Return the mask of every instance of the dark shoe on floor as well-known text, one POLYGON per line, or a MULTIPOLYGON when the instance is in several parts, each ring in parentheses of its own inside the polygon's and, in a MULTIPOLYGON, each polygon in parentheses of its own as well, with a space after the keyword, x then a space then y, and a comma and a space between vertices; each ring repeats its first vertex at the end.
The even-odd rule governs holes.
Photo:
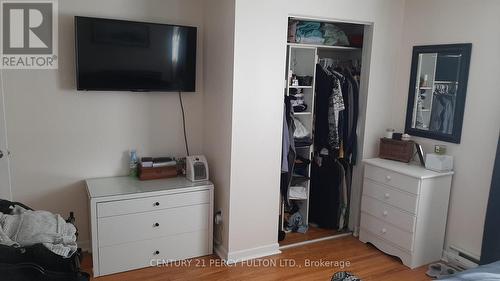
POLYGON ((336 272, 332 277, 331 281, 360 281, 362 280, 352 274, 347 272, 336 272))

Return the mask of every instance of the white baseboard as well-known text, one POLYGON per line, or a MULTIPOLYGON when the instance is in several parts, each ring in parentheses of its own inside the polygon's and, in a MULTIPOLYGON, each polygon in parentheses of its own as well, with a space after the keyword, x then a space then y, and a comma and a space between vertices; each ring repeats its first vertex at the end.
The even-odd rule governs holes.
POLYGON ((77 243, 78 247, 82 249, 83 252, 87 252, 91 253, 92 252, 91 245, 89 240, 84 240, 82 241, 77 241, 77 243))
POLYGON ((244 261, 263 257, 278 254, 280 254, 279 245, 277 242, 272 244, 258 247, 254 248, 236 251, 230 252, 227 253, 227 259, 225 259, 225 263, 232 264, 244 261))
POLYGON ((478 264, 473 261, 461 256, 459 251, 452 249, 448 249, 450 250, 444 250, 443 252, 443 256, 442 260, 449 263, 451 265, 464 269, 474 268, 478 266, 478 264))

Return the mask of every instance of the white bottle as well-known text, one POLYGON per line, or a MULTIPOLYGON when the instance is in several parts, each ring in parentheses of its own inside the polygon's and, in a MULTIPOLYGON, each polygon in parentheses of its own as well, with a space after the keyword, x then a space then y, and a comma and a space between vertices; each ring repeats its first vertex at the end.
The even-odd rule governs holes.
POLYGON ((130 151, 129 170, 129 176, 133 177, 137 177, 137 171, 138 159, 137 154, 135 149, 134 149, 130 151))

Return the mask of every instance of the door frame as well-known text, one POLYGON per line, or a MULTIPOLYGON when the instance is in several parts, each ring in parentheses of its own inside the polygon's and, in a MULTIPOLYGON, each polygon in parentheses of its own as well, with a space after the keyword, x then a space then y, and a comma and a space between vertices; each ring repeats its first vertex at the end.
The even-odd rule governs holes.
POLYGON ((10 172, 10 154, 8 150, 7 133, 6 115, 5 110, 4 84, 3 69, 0 69, 0 149, 4 154, 3 158, 0 161, 0 198, 10 200, 12 200, 11 173, 10 172))

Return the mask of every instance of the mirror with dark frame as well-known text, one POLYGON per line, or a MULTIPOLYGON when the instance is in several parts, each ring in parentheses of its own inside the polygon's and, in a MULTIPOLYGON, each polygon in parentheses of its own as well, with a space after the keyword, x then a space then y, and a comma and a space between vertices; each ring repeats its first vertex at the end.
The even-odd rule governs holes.
POLYGON ((415 46, 413 50, 409 91, 407 109, 405 130, 406 134, 455 143, 460 143, 469 69, 472 44, 448 44, 442 45, 415 46))

